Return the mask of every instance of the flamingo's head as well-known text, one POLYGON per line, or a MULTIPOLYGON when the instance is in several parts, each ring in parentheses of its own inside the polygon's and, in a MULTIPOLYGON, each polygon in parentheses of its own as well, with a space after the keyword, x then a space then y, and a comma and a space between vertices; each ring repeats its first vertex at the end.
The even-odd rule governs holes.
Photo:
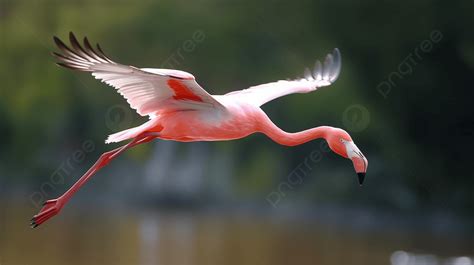
POLYGON ((355 170, 358 176, 359 184, 362 185, 364 180, 368 165, 368 161, 362 153, 355 144, 349 134, 345 131, 341 129, 337 128, 333 128, 327 136, 326 139, 331 150, 343 157, 351 159, 355 170))

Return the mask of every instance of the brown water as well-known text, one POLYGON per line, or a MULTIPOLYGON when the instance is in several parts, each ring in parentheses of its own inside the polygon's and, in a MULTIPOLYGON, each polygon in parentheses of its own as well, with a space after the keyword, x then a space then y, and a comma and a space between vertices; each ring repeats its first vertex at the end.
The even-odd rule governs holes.
POLYGON ((182 212, 159 214, 155 211, 137 211, 119 210, 112 213, 96 213, 92 215, 90 211, 76 211, 72 208, 67 208, 57 217, 37 229, 30 229, 28 225, 29 217, 36 211, 28 207, 14 207, 8 206, 1 220, 5 220, 2 225, 0 260, 0 265, 13 265, 100 264, 128 265, 133 264, 164 264, 168 265, 221 264, 231 265, 254 264, 312 264, 345 265, 390 264, 390 258, 394 251, 403 250, 418 253, 430 253, 436 255, 438 263, 424 264, 449 264, 440 262, 447 257, 473 254, 474 252, 466 243, 433 235, 416 235, 400 232, 352 232, 333 226, 306 222, 274 220, 276 218, 237 215, 193 214, 182 212))

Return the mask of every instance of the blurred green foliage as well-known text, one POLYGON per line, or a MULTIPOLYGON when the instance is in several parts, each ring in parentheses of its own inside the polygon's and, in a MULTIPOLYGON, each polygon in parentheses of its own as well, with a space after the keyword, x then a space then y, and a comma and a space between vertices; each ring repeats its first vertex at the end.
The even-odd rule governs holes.
MULTIPOLYGON (((3 180, 30 183, 56 166, 58 159, 86 139, 94 139, 100 152, 111 148, 100 144, 110 132, 103 119, 110 106, 127 104, 115 91, 84 73, 73 73, 55 66, 50 52, 55 50, 52 40, 53 34, 66 39, 69 30, 101 44, 107 54, 117 61, 141 67, 159 67, 181 48, 182 57, 176 68, 194 73, 200 84, 214 95, 280 79, 301 77, 304 69, 336 46, 342 51, 343 65, 342 73, 335 85, 307 95, 293 95, 275 100, 263 107, 274 121, 287 131, 296 131, 320 125, 329 125, 350 130, 343 120, 344 111, 353 104, 363 105, 370 112, 370 122, 364 130, 350 134, 371 162, 363 195, 357 186, 350 164, 328 152, 292 195, 320 201, 338 201, 407 210, 434 209, 469 215, 474 211, 474 180, 471 168, 474 130, 472 109, 474 76, 474 5, 472 1, 348 1, 228 1, 2 1, 0 8, 0 79, 0 173, 3 180), (386 98, 377 89, 424 40, 428 40, 434 30, 441 31, 443 38, 412 67, 412 73, 397 78, 386 98), (191 52, 183 52, 182 46, 198 29, 206 36, 191 52)), ((236 152, 238 177, 234 182, 244 196, 263 197, 290 173, 313 150, 319 150, 319 141, 292 148, 278 146, 262 135, 255 135, 240 141, 214 144, 221 152, 236 152)), ((145 120, 134 114, 133 126, 145 120)))

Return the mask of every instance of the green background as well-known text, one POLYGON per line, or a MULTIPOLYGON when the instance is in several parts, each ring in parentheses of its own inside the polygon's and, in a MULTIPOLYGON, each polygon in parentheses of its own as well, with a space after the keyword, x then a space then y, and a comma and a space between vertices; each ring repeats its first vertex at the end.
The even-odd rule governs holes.
MULTIPOLYGON (((448 253, 428 246, 426 252, 449 256, 473 255, 472 247, 474 200, 474 180, 472 172, 474 120, 472 111, 474 75, 474 5, 472 1, 328 1, 25 1, 1 1, 0 10, 0 197, 6 204, 2 224, 15 224, 27 227, 29 218, 38 210, 33 194, 51 181, 51 175, 89 140, 93 143, 93 150, 82 155, 71 167, 71 176, 42 194, 45 199, 53 198, 67 189, 102 153, 116 147, 102 143, 108 134, 140 124, 147 120, 127 108, 126 102, 111 88, 84 73, 73 72, 56 66, 50 52, 54 50, 53 35, 66 39, 70 30, 80 38, 87 36, 92 43, 99 42, 107 55, 118 62, 139 67, 165 67, 172 57, 175 68, 193 73, 198 81, 210 94, 219 94, 281 79, 302 77, 304 70, 337 46, 342 54, 342 73, 334 85, 309 94, 290 95, 265 104, 263 108, 277 125, 286 131, 293 132, 321 125, 339 127, 348 131, 370 162, 365 185, 359 188, 350 162, 322 149, 320 140, 291 148, 277 145, 263 135, 253 135, 237 141, 193 144, 177 143, 172 145, 177 151, 167 163, 169 170, 185 168, 190 145, 202 159, 203 181, 189 196, 186 192, 170 192, 165 195, 147 192, 147 185, 135 185, 132 190, 126 185, 140 181, 144 172, 125 169, 139 169, 150 163, 154 153, 161 150, 159 142, 135 148, 100 172, 70 203, 64 212, 92 204, 102 212, 119 203, 114 200, 101 201, 102 193, 120 195, 121 199, 135 205, 148 205, 152 213, 160 213, 163 208, 188 213, 210 208, 218 215, 230 212, 239 216, 245 212, 291 216, 298 222, 318 222, 318 218, 305 217, 324 210, 326 214, 356 211, 354 217, 375 216, 361 231, 372 234, 377 230, 386 235, 390 229, 408 229, 408 234, 420 229, 430 235, 447 234, 460 239, 448 253), (267 200, 269 194, 288 181, 292 171, 308 158, 312 152, 319 152, 321 157, 304 176, 302 182, 289 188, 280 202, 283 207, 272 207, 267 200), (123 180, 128 184, 109 186, 123 180), (19 208, 21 213, 12 214, 12 209, 19 208), (196 41, 195 34, 202 34, 203 38, 196 41), (297 208, 300 215, 290 214, 297 208), (185 47, 190 40, 193 48, 185 47)), ((6 233, 2 240, 4 265, 15 264, 19 256, 6 233)), ((353 222, 342 214, 335 214, 329 223, 345 227, 353 222)), ((424 251, 426 243, 405 246, 410 252, 424 251)), ((68 217, 62 221, 50 221, 45 229, 54 230, 54 222, 70 223, 68 217)), ((340 264, 338 259, 330 259, 319 263, 340 264)), ((25 240, 39 232, 24 231, 25 240)), ((274 258, 271 263, 285 263, 285 258, 274 258)), ((370 253, 360 264, 372 263, 370 253)), ((303 263, 318 260, 310 255, 303 263)), ((84 210, 83 215, 93 216, 92 211, 84 210)))

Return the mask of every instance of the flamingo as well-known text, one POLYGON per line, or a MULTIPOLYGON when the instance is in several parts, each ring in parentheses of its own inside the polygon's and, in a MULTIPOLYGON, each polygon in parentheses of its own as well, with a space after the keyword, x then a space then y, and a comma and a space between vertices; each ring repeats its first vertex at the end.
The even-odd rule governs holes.
POLYGON ((267 102, 289 94, 300 93, 308 93, 332 84, 339 76, 341 65, 341 56, 337 48, 327 55, 323 64, 317 60, 313 71, 306 69, 304 78, 293 80, 283 80, 259 85, 221 95, 211 95, 198 84, 192 74, 178 70, 134 67, 117 63, 106 56, 98 43, 96 51, 85 36, 82 47, 71 31, 69 37, 71 47, 66 46, 57 36, 53 38, 55 43, 62 53, 52 53, 59 61, 57 65, 75 70, 89 72, 97 79, 115 88, 127 101, 132 109, 142 116, 148 116, 149 120, 142 125, 112 134, 106 139, 105 143, 114 143, 130 140, 127 144, 102 154, 92 167, 68 190, 58 198, 46 201, 39 213, 31 219, 31 227, 36 227, 57 214, 77 191, 100 169, 129 148, 158 139, 186 142, 199 141, 222 141, 242 138, 254 133, 263 133, 277 143, 286 146, 296 146, 318 138, 326 140, 330 149, 337 154, 351 160, 358 176, 359 184, 362 185, 367 169, 368 161, 355 144, 350 135, 342 129, 328 126, 321 126, 294 133, 286 132, 275 125, 260 107, 267 102))

